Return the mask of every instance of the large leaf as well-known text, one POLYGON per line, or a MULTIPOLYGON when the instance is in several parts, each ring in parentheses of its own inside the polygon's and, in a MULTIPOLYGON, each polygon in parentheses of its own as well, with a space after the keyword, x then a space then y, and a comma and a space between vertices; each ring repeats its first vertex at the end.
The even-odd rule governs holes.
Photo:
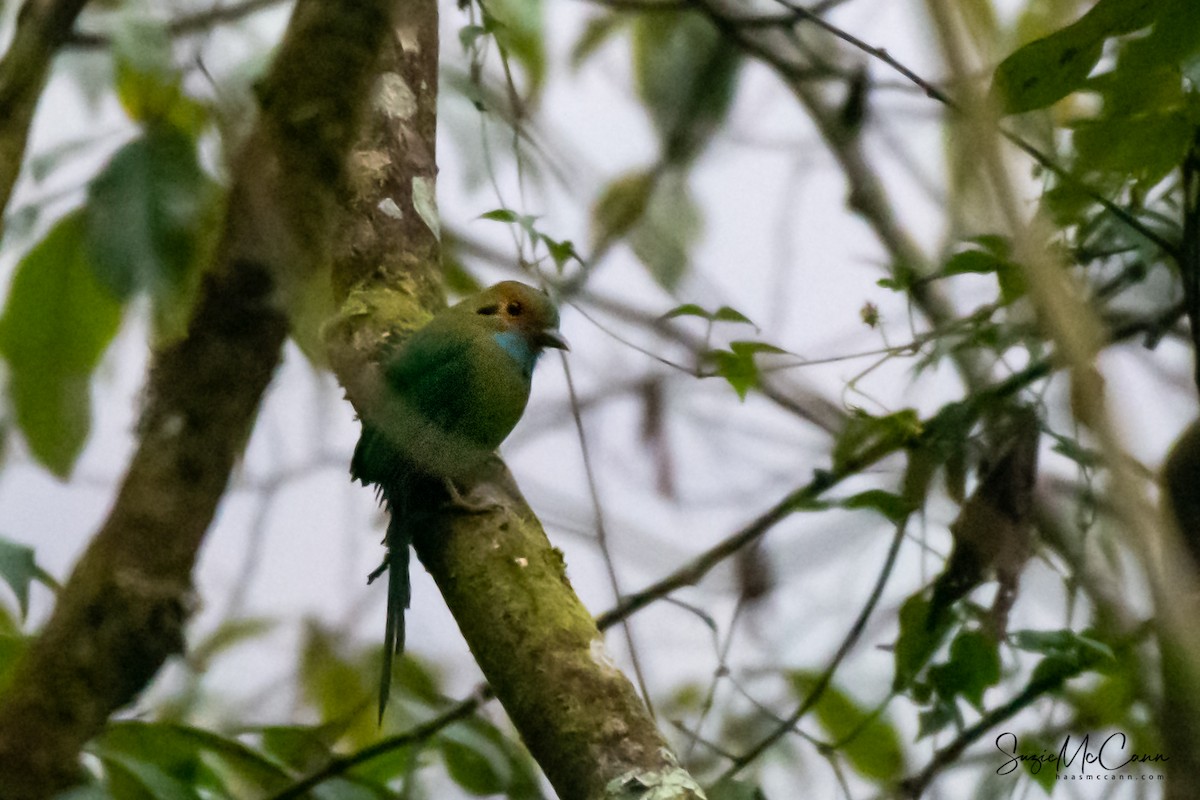
POLYGON ((515 58, 524 69, 529 81, 529 94, 536 96, 544 81, 546 68, 545 48, 543 39, 544 17, 542 0, 483 0, 487 15, 485 30, 490 31, 507 54, 515 58))
POLYGON ((121 15, 112 37, 116 93, 128 115, 136 121, 146 123, 165 123, 195 135, 207 121, 207 109, 183 93, 181 72, 175 65, 170 37, 163 23, 143 13, 126 13, 121 15))
POLYGON ((703 221, 698 207, 692 197, 685 174, 672 170, 655 183, 643 213, 631 231, 629 241, 634 252, 646 267, 655 281, 669 292, 674 290, 685 273, 690 260, 691 250, 701 231, 703 221))
MULTIPOLYGON (((814 708, 814 714, 833 742, 839 745, 838 751, 845 755, 860 776, 879 782, 892 782, 902 774, 905 762, 900 736, 894 727, 880 715, 874 715, 839 688, 828 684, 814 708)), ((803 671, 790 674, 791 684, 799 697, 807 697, 816 686, 820 676, 815 672, 803 671)))
POLYGON ((149 127, 144 135, 123 146, 90 185, 86 211, 88 248, 99 275, 115 294, 124 299, 137 290, 147 290, 158 299, 166 298, 184 288, 197 259, 202 224, 211 208, 216 188, 198 164, 194 139, 177 129, 158 125, 149 127))
POLYGON ((674 163, 686 161, 697 155, 726 116, 732 101, 740 58, 739 51, 730 38, 722 35, 702 13, 665 11, 643 13, 634 21, 633 44, 635 79, 639 95, 648 110, 663 142, 666 161, 674 163))
POLYGON ((1006 58, 995 70, 993 89, 1006 113, 1018 113, 1046 107, 1082 87, 1099 60, 1106 38, 1141 29, 1153 23, 1163 4, 1150 0, 1100 0, 1091 10, 1076 22, 1049 35, 1025 45, 1006 58))
POLYGON ((10 365, 9 397, 15 409, 17 424, 38 461, 62 478, 68 476, 87 437, 90 425, 90 376, 119 327, 122 305, 97 279, 84 244, 85 217, 77 212, 62 218, 18 266, 0 322, 0 352, 10 365))

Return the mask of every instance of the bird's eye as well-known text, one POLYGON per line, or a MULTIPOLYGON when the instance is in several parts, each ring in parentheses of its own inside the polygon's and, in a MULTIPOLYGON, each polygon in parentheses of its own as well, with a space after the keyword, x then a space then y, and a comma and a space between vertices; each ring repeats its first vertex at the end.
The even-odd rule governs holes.
POLYGON ((519 316, 522 312, 523 308, 521 303, 517 301, 511 301, 507 306, 506 311, 509 316, 519 316))
POLYGON ((484 315, 495 315, 499 310, 499 305, 490 305, 480 308, 477 312, 477 314, 484 315))

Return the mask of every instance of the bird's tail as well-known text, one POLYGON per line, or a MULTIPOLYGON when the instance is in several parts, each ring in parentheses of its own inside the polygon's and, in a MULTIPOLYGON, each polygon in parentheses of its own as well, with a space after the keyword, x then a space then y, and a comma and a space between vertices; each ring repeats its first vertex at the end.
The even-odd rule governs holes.
POLYGON ((410 607, 411 591, 409 568, 412 533, 406 522, 406 514, 392 505, 390 512, 391 516, 385 541, 387 552, 384 567, 388 574, 388 588, 383 661, 379 692, 379 718, 381 722, 389 698, 392 675, 393 657, 403 654, 405 643, 405 610, 410 607))
POLYGON ((405 461, 378 430, 365 424, 351 463, 351 476, 365 485, 374 485, 390 517, 384 542, 387 552, 384 561, 368 578, 369 584, 386 571, 388 575, 388 587, 383 662, 379 691, 379 717, 381 722, 389 698, 394 657, 403 653, 405 644, 405 610, 410 606, 411 592, 409 573, 410 549, 413 537, 413 491, 411 471, 405 461))

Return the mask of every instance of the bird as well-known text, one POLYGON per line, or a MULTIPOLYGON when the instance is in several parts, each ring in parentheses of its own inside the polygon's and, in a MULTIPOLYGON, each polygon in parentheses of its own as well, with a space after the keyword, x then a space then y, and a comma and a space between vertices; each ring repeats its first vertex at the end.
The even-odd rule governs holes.
POLYGON ((494 285, 439 312, 391 352, 382 356, 382 392, 361 415, 362 430, 350 464, 351 479, 376 488, 377 497, 390 516, 384 540, 386 554, 383 562, 368 578, 368 584, 387 571, 388 583, 383 666, 379 690, 379 719, 382 723, 390 689, 393 657, 403 653, 405 642, 405 610, 410 606, 409 547, 424 518, 434 510, 431 498, 455 500, 465 505, 454 482, 469 481, 484 465, 520 420, 528 401, 534 367, 545 348, 570 349, 559 331, 559 311, 547 293, 512 279, 494 285))

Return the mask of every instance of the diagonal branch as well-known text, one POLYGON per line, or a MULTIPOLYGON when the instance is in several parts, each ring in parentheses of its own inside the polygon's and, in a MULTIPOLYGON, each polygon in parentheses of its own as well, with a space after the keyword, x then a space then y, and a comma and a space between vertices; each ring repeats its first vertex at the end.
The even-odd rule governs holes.
POLYGON ((46 798, 79 779, 79 748, 100 730, 109 715, 134 699, 168 657, 183 650, 185 622, 193 605, 191 573, 199 547, 252 426, 263 393, 278 362, 288 328, 278 284, 317 270, 326 258, 335 188, 342 182, 344 158, 352 140, 390 12, 387 0, 300 0, 271 71, 261 86, 262 117, 237 160, 223 236, 186 337, 153 357, 137 447, 110 515, 77 565, 41 635, 15 667, 9 688, 0 699, 0 795, 8 800, 46 798))
POLYGON ((76 19, 87 0, 27 0, 19 14, 13 41, 0 64, 0 218, 6 209, 23 161, 29 130, 39 97, 46 82, 53 56, 70 35, 76 19))
MULTIPOLYGON (((439 513, 415 538, 416 553, 434 579, 488 683, 556 791, 563 799, 631 796, 640 787, 665 800, 693 800, 701 795, 697 783, 680 767, 628 679, 608 658, 597 626, 568 583, 561 553, 553 547, 504 466, 497 459, 468 496, 486 510, 471 514, 439 513)), ((333 284, 339 313, 325 326, 324 340, 330 362, 352 404, 367 409, 381 389, 377 363, 388 342, 420 325, 441 303, 439 226, 434 198, 438 20, 436 0, 418 0, 405 5, 396 26, 397 41, 384 56, 372 119, 352 159, 352 174, 333 265, 333 284)))

